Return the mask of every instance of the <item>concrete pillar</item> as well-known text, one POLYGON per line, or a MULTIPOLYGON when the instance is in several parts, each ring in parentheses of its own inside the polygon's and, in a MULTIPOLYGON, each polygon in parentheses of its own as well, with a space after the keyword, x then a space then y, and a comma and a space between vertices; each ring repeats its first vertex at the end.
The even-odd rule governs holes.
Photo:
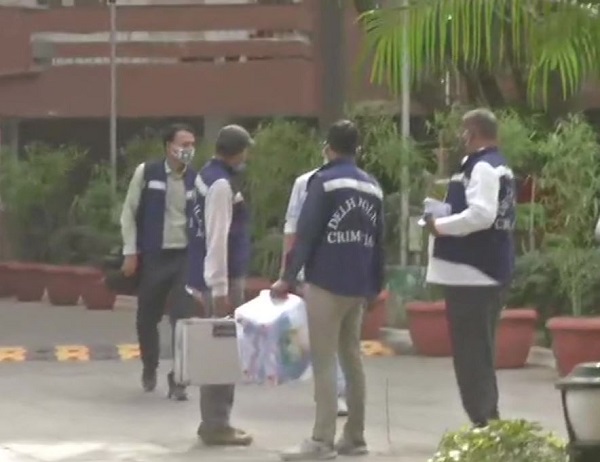
POLYGON ((4 119, 0 121, 0 148, 5 149, 14 153, 18 153, 19 149, 19 121, 16 119, 4 119))
POLYGON ((229 123, 229 117, 225 116, 205 116, 203 119, 203 144, 213 147, 217 137, 218 133, 221 128, 229 123))

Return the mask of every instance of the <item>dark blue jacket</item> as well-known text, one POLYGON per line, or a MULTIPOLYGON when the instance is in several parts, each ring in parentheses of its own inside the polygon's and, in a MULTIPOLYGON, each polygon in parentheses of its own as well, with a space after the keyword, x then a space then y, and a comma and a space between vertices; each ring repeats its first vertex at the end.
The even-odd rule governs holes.
POLYGON ((305 267, 305 281, 338 295, 371 298, 377 296, 383 287, 385 261, 383 246, 384 217, 383 212, 383 193, 376 180, 359 168, 351 158, 342 158, 331 162, 319 169, 310 179, 305 202, 297 224, 296 242, 289 255, 283 279, 293 285, 300 268, 305 267))
POLYGON ((234 195, 231 226, 228 230, 223 230, 224 233, 228 233, 228 278, 233 279, 247 276, 250 259, 250 252, 251 248, 249 222, 249 212, 241 194, 233 179, 235 174, 225 163, 217 159, 211 159, 200 171, 198 175, 196 200, 189 229, 188 270, 187 286, 201 291, 209 289, 204 277, 204 261, 207 253, 206 242, 206 232, 204 219, 206 194, 213 183, 221 179, 226 179, 230 184, 234 195))
POLYGON ((435 239, 433 255, 437 258, 455 263, 465 264, 476 268, 501 284, 506 284, 511 280, 514 268, 515 255, 513 237, 516 215, 516 188, 513 174, 504 158, 497 148, 488 148, 468 157, 461 167, 459 175, 451 180, 449 184, 446 200, 452 207, 452 214, 462 213, 467 207, 465 187, 470 179, 474 166, 480 162, 486 162, 499 171, 500 177, 500 188, 498 200, 498 211, 496 219, 490 228, 469 234, 465 236, 442 236, 435 239))
MULTIPOLYGON (((166 201, 167 179, 167 173, 164 160, 144 164, 144 183, 137 214, 137 244, 139 253, 152 253, 159 252, 163 247, 163 237, 166 201)), ((184 181, 186 193, 186 216, 190 217, 194 201, 194 185, 196 173, 192 168, 187 167, 184 174, 184 181)))

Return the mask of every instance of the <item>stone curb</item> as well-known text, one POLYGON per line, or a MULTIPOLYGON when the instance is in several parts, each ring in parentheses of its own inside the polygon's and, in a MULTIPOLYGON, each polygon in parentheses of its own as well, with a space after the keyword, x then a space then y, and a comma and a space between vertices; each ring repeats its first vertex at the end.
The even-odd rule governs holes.
MULTIPOLYGON (((415 355, 415 353, 408 329, 399 329, 386 327, 381 329, 382 339, 383 343, 387 345, 394 350, 396 354, 403 355, 415 355)), ((556 368, 556 362, 552 350, 544 347, 534 346, 531 350, 528 358, 527 365, 537 367, 556 368)))

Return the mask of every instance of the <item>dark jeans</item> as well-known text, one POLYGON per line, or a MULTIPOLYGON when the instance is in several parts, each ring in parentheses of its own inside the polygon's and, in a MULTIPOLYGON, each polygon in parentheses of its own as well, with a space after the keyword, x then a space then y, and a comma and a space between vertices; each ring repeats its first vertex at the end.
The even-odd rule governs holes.
POLYGON ((144 254, 141 271, 141 277, 138 296, 138 307, 136 324, 142 362, 145 370, 154 372, 157 368, 160 354, 160 346, 158 325, 163 317, 168 297, 176 306, 178 302, 172 297, 179 298, 183 292, 186 263, 186 249, 175 249, 173 250, 164 250, 151 254, 144 254))
POLYGON ((489 420, 499 418, 498 404, 499 396, 495 368, 495 344, 497 323, 504 304, 506 291, 504 287, 496 286, 445 286, 444 289, 453 355, 454 368, 464 409, 472 422, 477 425, 486 425, 489 420))

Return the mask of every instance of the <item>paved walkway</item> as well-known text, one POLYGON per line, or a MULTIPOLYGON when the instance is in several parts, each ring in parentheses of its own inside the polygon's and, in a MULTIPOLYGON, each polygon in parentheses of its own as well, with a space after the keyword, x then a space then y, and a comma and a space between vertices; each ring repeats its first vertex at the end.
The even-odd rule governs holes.
MULTIPOLYGON (((201 447, 196 443, 195 432, 198 422, 197 390, 192 390, 192 401, 185 403, 171 402, 165 399, 166 386, 164 377, 170 366, 170 361, 162 361, 160 387, 155 394, 142 394, 139 384, 139 362, 106 360, 70 363, 33 361, 0 363, 0 462, 190 462, 200 460, 211 462, 241 461, 264 462, 277 460, 276 451, 295 443, 309 433, 313 411, 311 383, 299 383, 275 388, 239 386, 235 417, 236 423, 255 433, 256 443, 252 448, 217 450, 201 447)), ((425 462, 435 450, 439 438, 445 431, 466 424, 459 404, 450 362, 446 359, 429 359, 411 356, 366 359, 369 389, 367 438, 374 455, 360 460, 370 461, 425 462)), ((115 312, 89 313, 81 307, 59 308, 43 304, 21 304, 0 301, 0 347, 20 345, 31 350, 66 344, 108 345, 134 342, 133 312, 125 306, 115 312)), ((504 417, 537 420, 550 429, 564 434, 559 398, 553 387, 556 373, 548 368, 528 368, 523 370, 499 372, 504 417)), ((168 345, 169 337, 165 335, 162 342, 168 345)))
MULTIPOLYGON (((5 363, 0 365, 0 412, 3 422, 0 426, 0 444, 16 462, 85 462, 116 461, 139 462, 190 462, 198 459, 219 462, 243 460, 252 462, 278 460, 274 452, 295 443, 309 432, 313 413, 310 382, 273 388, 239 386, 235 422, 256 434, 256 444, 252 449, 210 450, 198 446, 195 439, 198 416, 197 392, 193 390, 192 401, 185 403, 170 402, 165 397, 166 386, 164 380, 155 394, 143 394, 139 386, 139 365, 135 362, 98 361, 87 363, 59 363, 41 362, 5 363)), ((392 459, 401 462, 424 462, 434 451, 439 438, 445 430, 463 425, 465 420, 459 406, 449 361, 445 359, 424 359, 416 357, 368 358, 367 363, 369 393, 368 412, 368 439, 374 454, 368 461, 392 459)), ((552 386, 554 374, 551 370, 539 368, 501 372, 502 409, 505 416, 538 420, 551 429, 562 433, 563 426, 558 397, 552 386)), ((162 368, 162 378, 168 367, 167 361, 162 368)))

